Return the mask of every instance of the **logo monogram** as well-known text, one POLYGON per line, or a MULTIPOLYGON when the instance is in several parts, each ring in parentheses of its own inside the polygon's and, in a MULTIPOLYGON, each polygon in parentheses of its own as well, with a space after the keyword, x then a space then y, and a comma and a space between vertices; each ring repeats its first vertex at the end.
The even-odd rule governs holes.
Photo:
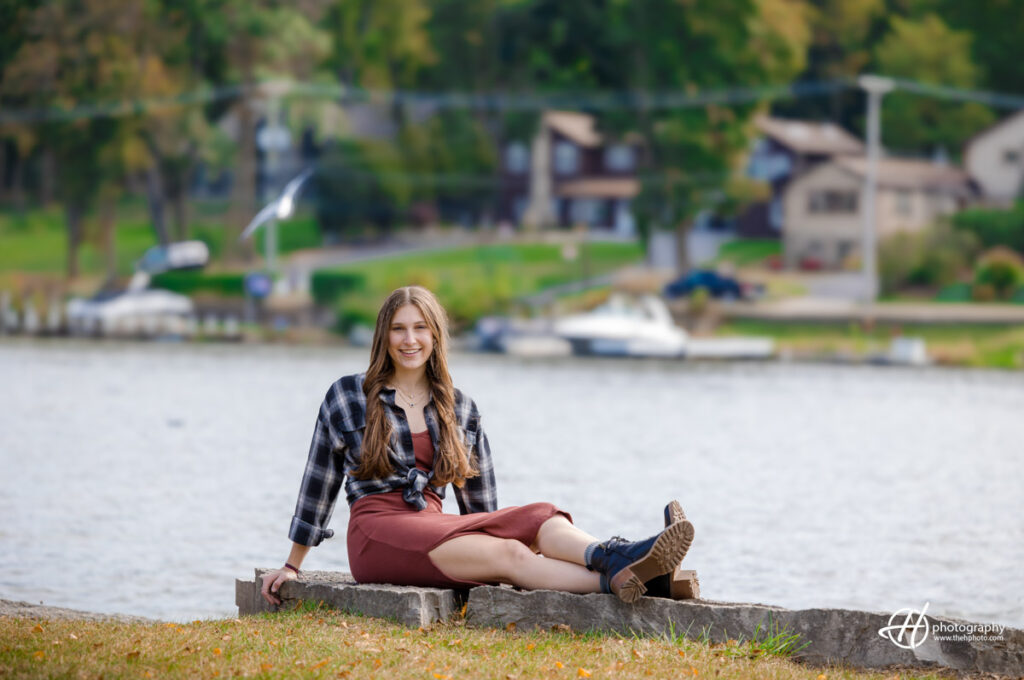
POLYGON ((879 629, 879 635, 888 639, 897 646, 904 649, 915 649, 926 641, 930 630, 930 624, 925 614, 930 603, 926 603, 920 612, 909 608, 899 610, 892 614, 886 627, 879 629), (902 623, 897 622, 902 618, 902 623))

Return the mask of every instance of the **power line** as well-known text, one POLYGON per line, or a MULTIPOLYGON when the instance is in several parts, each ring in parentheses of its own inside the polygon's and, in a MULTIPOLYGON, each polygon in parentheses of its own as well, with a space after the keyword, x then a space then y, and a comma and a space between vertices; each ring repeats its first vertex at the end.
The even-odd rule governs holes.
MULTIPOLYGON (((466 110, 496 112, 565 109, 596 111, 639 110, 664 110, 694 108, 715 104, 734 105, 765 101, 825 96, 857 87, 855 79, 842 78, 824 81, 804 81, 781 85, 732 87, 691 92, 678 90, 640 91, 631 90, 584 92, 571 91, 518 93, 496 92, 440 92, 405 90, 375 90, 328 84, 269 81, 248 85, 228 85, 195 90, 170 97, 157 97, 111 102, 89 102, 70 107, 3 108, 0 112, 0 123, 26 123, 67 122, 92 118, 143 115, 165 110, 246 97, 255 98, 318 99, 331 101, 340 105, 377 102, 418 106, 433 110, 466 110)), ((974 90, 924 83, 907 79, 893 79, 898 89, 923 96, 982 103, 995 108, 1024 109, 1024 95, 974 90)))

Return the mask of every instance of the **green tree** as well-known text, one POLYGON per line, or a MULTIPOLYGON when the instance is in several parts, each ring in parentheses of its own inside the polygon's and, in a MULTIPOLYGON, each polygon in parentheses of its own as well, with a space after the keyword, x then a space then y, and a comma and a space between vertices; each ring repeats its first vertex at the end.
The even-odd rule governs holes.
MULTIPOLYGON (((892 77, 901 77, 929 83, 969 89, 980 85, 981 74, 971 57, 972 36, 968 32, 951 29, 937 14, 927 14, 918 20, 893 17, 890 31, 874 50, 880 74, 892 77)), ((957 153, 966 139, 992 122, 994 116, 988 108, 976 103, 952 103, 938 99, 898 91, 887 96, 883 102, 883 141, 890 147, 909 150, 926 151, 943 148, 957 153)))

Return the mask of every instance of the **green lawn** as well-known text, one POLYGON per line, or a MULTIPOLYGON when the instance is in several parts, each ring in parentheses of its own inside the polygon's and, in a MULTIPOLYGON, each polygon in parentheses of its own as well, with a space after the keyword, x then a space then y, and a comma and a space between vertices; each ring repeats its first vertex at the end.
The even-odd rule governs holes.
POLYGON ((782 241, 775 239, 737 239, 723 244, 720 248, 718 254, 713 261, 713 265, 725 262, 730 262, 738 267, 742 267, 759 263, 772 255, 782 255, 782 241))
POLYGON ((520 298, 563 283, 608 272, 642 260, 643 252, 640 244, 590 243, 575 261, 565 261, 560 246, 551 244, 507 244, 465 247, 403 255, 350 264, 330 271, 360 274, 366 282, 362 291, 345 296, 340 303, 342 314, 353 320, 372 322, 381 303, 393 289, 406 285, 423 285, 436 293, 456 324, 468 323, 486 314, 507 311, 520 298))
MULTIPOLYGON (((30 210, 23 217, 11 210, 0 211, 0 272, 19 272, 60 275, 66 271, 67 249, 66 223, 63 211, 58 208, 30 210)), ((119 276, 130 276, 133 264, 146 249, 156 244, 157 240, 144 206, 137 201, 126 201, 119 211, 119 221, 116 228, 117 267, 119 276)), ((198 202, 194 208, 195 219, 191 226, 191 237, 206 241, 215 259, 224 252, 225 234, 223 204, 207 205, 198 202)), ((318 247, 321 242, 319 229, 314 218, 308 215, 301 215, 278 225, 278 247, 281 254, 301 249, 318 247)), ((103 253, 99 245, 98 228, 94 216, 85 220, 85 238, 80 250, 80 271, 85 276, 102 274, 105 269, 103 253)), ((262 253, 264 248, 262 234, 257 233, 256 248, 262 253)))
POLYGON ((732 320, 723 324, 718 330, 721 335, 747 335, 771 337, 775 339, 780 350, 803 354, 825 354, 840 353, 860 355, 882 353, 887 350, 892 339, 898 335, 924 338, 929 354, 940 363, 965 366, 1024 369, 1024 325, 974 324, 911 324, 877 323, 868 329, 857 323, 836 323, 790 322, 755 320, 732 320))

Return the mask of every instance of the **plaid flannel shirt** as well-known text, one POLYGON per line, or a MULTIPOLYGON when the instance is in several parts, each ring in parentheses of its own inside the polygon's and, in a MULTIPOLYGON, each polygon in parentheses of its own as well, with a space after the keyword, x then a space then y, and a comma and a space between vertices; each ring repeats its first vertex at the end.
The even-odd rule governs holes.
MULTIPOLYGON (((446 489, 431 485, 433 471, 428 475, 416 468, 411 431, 403 409, 395 403, 395 390, 382 389, 380 399, 393 430, 388 453, 395 472, 386 478, 359 480, 352 476, 360 461, 362 438, 365 431, 366 397, 363 391, 364 373, 342 377, 330 387, 319 410, 294 516, 289 531, 291 541, 313 547, 335 533, 327 528, 343 480, 349 505, 367 495, 402 490, 406 501, 421 510, 427 506, 422 494, 428 485, 443 499, 446 489)), ((480 415, 473 400, 455 389, 455 415, 458 428, 471 455, 475 452, 475 461, 480 475, 467 480, 462 488, 454 488, 461 514, 491 511, 497 510, 495 480, 488 440, 480 424, 480 415)), ((439 436, 437 411, 431 395, 424 407, 425 420, 435 447, 439 436)))

